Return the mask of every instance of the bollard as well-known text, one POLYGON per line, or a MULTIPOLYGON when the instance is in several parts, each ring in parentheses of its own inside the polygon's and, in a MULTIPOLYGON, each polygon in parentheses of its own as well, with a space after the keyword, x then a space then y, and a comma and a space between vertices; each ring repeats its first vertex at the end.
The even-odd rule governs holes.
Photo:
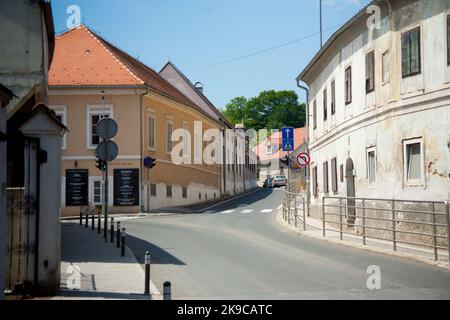
POLYGON ((125 255, 125 241, 126 229, 124 228, 122 228, 121 237, 121 257, 124 257, 125 255))
POLYGON ((97 226, 97 233, 100 234, 101 234, 101 214, 98 214, 97 223, 98 223, 97 226))
POLYGON ((88 212, 86 212, 85 217, 85 228, 88 228, 88 219, 89 217, 88 212))
POLYGON ((121 231, 120 226, 120 221, 118 221, 117 224, 117 242, 116 247, 119 248, 120 248, 121 231))
POLYGON ((111 220, 110 241, 112 243, 114 243, 114 219, 112 216, 111 220))
POLYGON ((80 226, 82 226, 83 222, 82 224, 83 216, 83 210, 84 209, 80 208, 80 212, 79 221, 80 226))
POLYGON ((163 300, 171 300, 171 283, 169 281, 165 281, 163 287, 163 300))
POLYGON ((91 230, 94 231, 95 229, 95 217, 94 213, 92 213, 91 220, 91 230))
POLYGON ((150 295, 150 263, 151 265, 150 257, 150 253, 147 251, 145 254, 145 290, 144 294, 149 295, 150 295))

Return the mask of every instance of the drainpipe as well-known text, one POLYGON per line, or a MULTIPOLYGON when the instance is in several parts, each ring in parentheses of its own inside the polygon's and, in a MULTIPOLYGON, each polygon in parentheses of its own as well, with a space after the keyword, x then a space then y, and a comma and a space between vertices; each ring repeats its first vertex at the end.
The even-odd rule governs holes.
MULTIPOLYGON (((308 155, 309 153, 310 136, 309 131, 309 90, 307 87, 300 84, 300 79, 296 78, 297 86, 297 87, 305 91, 306 93, 306 123, 305 127, 306 131, 306 144, 308 155)), ((310 216, 310 202, 311 198, 310 173, 310 164, 306 169, 306 176, 307 192, 306 199, 307 215, 310 216)))
MULTIPOLYGON (((143 179, 143 173, 144 169, 143 165, 144 153, 144 139, 143 135, 144 131, 144 125, 145 125, 144 121, 147 117, 144 117, 144 108, 143 99, 145 95, 149 92, 148 88, 145 88, 145 92, 140 95, 140 120, 141 124, 140 129, 140 153, 141 157, 140 164, 140 188, 141 192, 140 193, 141 211, 144 212, 145 208, 143 198, 143 192, 144 188, 143 179)), ((151 196, 150 195, 150 191, 148 190, 147 191, 147 197, 151 196)), ((148 188, 149 190, 148 182, 147 185, 147 190, 148 188)), ((149 208, 146 209, 149 211, 149 208)))

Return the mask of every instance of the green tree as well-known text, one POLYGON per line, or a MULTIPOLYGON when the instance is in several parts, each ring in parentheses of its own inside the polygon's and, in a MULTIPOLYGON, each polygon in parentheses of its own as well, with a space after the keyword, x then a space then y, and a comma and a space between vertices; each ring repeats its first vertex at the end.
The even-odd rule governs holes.
POLYGON ((265 129, 279 129, 284 126, 301 127, 305 126, 305 104, 299 104, 298 99, 298 95, 293 91, 280 91, 271 90, 261 92, 258 96, 250 99, 239 97, 232 99, 230 103, 226 105, 224 113, 230 122, 234 125, 243 121, 247 129, 252 128, 256 130, 265 129))

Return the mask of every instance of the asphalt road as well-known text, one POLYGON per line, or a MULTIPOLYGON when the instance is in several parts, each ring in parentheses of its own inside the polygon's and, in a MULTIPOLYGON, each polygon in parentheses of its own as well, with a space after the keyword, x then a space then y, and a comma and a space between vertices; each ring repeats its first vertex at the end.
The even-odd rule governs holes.
POLYGON ((152 279, 162 293, 162 283, 168 279, 172 283, 174 299, 327 299, 450 299, 450 271, 405 259, 368 252, 301 236, 286 230, 275 221, 276 209, 281 205, 282 195, 281 190, 262 190, 227 203, 201 214, 165 216, 124 221, 128 235, 127 242, 142 264, 145 251, 150 251, 152 255, 152 279), (378 266, 381 271, 381 289, 369 290, 367 286, 368 266, 378 266))

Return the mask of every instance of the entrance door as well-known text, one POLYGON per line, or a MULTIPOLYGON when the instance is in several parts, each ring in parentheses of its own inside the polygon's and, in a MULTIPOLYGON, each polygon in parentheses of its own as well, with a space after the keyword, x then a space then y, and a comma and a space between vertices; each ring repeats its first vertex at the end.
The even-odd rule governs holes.
MULTIPOLYGON (((353 161, 350 157, 346 162, 346 173, 345 175, 346 179, 347 193, 347 197, 351 198, 355 197, 355 186, 354 165, 353 161)), ((355 201, 354 199, 347 199, 347 222, 349 227, 354 226, 356 218, 355 201)))

